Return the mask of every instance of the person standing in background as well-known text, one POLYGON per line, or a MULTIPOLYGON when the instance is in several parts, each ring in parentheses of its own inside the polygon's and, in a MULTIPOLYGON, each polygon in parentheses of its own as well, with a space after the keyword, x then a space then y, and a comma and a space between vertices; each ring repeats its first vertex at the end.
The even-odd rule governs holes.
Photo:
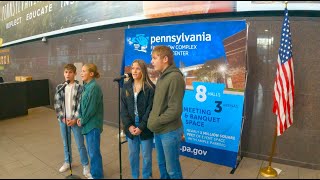
POLYGON ((91 176, 90 171, 88 164, 89 164, 87 152, 84 142, 84 138, 81 132, 82 128, 77 125, 77 121, 79 109, 79 105, 82 92, 82 86, 75 80, 76 72, 76 67, 72 64, 68 64, 64 66, 64 75, 65 81, 70 81, 69 85, 64 83, 57 85, 55 94, 54 99, 54 107, 56 112, 57 118, 59 122, 61 135, 63 141, 64 149, 64 163, 59 170, 59 172, 64 172, 70 168, 70 163, 72 163, 71 137, 71 130, 72 130, 78 149, 80 156, 81 163, 83 166, 83 175, 88 178, 92 177, 91 176), (60 89, 65 86, 64 91, 60 89), (70 160, 68 154, 70 151, 70 160), (67 126, 71 128, 67 128, 67 126))
POLYGON ((157 157, 160 174, 161 179, 183 179, 179 157, 180 153, 180 144, 183 132, 181 116, 182 112, 182 105, 185 88, 185 83, 182 72, 174 65, 173 52, 168 46, 155 46, 152 52, 152 58, 151 62, 155 70, 160 72, 160 76, 157 81, 153 103, 152 110, 149 116, 148 127, 154 133, 156 152, 157 150, 157 157))
POLYGON ((122 122, 124 126, 124 130, 128 140, 129 156, 132 178, 137 179, 139 178, 140 156, 140 145, 141 145, 143 161, 142 170, 142 179, 149 179, 152 175, 152 160, 153 138, 153 134, 147 127, 149 114, 151 110, 153 102, 154 90, 155 86, 148 76, 147 66, 143 60, 134 60, 131 67, 132 78, 129 79, 124 85, 121 92, 121 116, 122 122))
POLYGON ((97 66, 94 64, 85 64, 82 68, 81 76, 84 83, 84 90, 81 98, 80 105, 79 118, 77 122, 78 125, 83 127, 82 132, 86 137, 87 147, 88 153, 90 158, 90 162, 91 174, 93 179, 100 179, 104 178, 102 158, 100 148, 101 134, 103 130, 103 119, 104 115, 103 102, 103 94, 100 86, 97 84, 96 79, 100 77, 100 75, 97 70, 97 66))

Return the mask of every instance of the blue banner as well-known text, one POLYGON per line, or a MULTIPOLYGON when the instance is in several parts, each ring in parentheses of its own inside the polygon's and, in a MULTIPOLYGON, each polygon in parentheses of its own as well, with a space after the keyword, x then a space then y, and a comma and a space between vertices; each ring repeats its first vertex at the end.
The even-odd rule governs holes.
POLYGON ((247 34, 246 33, 246 21, 239 21, 208 22, 159 26, 128 29, 125 32, 125 52, 124 56, 125 72, 130 71, 131 63, 136 59, 142 59, 147 63, 150 77, 152 81, 156 84, 157 78, 159 74, 155 72, 151 64, 151 57, 152 49, 158 45, 165 45, 170 47, 174 53, 174 60, 177 67, 183 72, 186 83, 186 90, 183 102, 183 111, 182 116, 185 140, 181 146, 181 154, 190 157, 231 167, 235 167, 239 146, 241 130, 245 83, 245 67, 247 34))
MULTIPOLYGON (((239 146, 241 131, 244 96, 241 94, 228 94, 224 92, 224 84, 220 84, 199 82, 193 82, 194 90, 186 90, 183 102, 183 110, 182 117, 184 129, 185 140, 190 146, 181 144, 183 146, 191 148, 190 152, 194 153, 195 149, 201 150, 205 153, 195 153, 198 155, 192 154, 199 159, 215 163, 232 167, 236 167, 236 159, 239 146), (209 152, 207 157, 205 152, 209 152), (216 159, 217 154, 220 158, 216 159), (190 144, 194 144, 192 148, 190 144)), ((187 150, 182 147, 181 152, 188 157, 193 156, 187 150)))
POLYGON ((154 46, 161 45, 167 45, 173 50, 175 57, 175 63, 179 66, 182 62, 186 66, 190 66, 204 63, 204 61, 215 59, 226 59, 225 48, 224 50, 223 39, 231 36, 245 29, 246 25, 245 21, 228 21, 224 22, 197 23, 189 24, 183 24, 162 26, 139 28, 131 29, 127 29, 125 33, 126 41, 126 64, 131 64, 134 59, 144 59, 149 64, 151 60, 151 52, 154 46))
POLYGON ((192 143, 204 146, 236 152, 238 151, 240 130, 242 119, 242 115, 244 95, 224 94, 224 84, 218 84, 197 82, 193 82, 195 89, 194 91, 186 90, 183 102, 183 109, 182 118, 184 122, 184 131, 186 142, 192 143))

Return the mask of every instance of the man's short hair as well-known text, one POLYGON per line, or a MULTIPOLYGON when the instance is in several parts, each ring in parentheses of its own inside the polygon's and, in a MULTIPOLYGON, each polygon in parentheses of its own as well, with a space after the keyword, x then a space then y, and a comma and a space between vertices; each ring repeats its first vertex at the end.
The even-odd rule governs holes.
POLYGON ((76 68, 74 64, 66 64, 64 67, 65 71, 66 69, 69 70, 70 70, 74 72, 75 74, 76 72, 76 68))
POLYGON ((173 64, 173 56, 174 56, 173 52, 170 47, 162 45, 158 45, 160 46, 155 46, 152 52, 153 55, 155 53, 161 57, 159 58, 164 58, 166 55, 168 58, 168 64, 171 65, 173 64))

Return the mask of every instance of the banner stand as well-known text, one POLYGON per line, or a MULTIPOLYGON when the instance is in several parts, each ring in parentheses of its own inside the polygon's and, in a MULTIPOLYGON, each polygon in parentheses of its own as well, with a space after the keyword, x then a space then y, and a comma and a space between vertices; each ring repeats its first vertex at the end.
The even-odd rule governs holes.
POLYGON ((238 156, 237 158, 237 162, 236 167, 231 170, 230 173, 230 174, 234 174, 234 173, 239 165, 243 157, 244 156, 238 156))
MULTIPOLYGON (((236 167, 231 170, 230 174, 234 174, 234 173, 239 165, 243 157, 241 153, 241 140, 243 128, 244 121, 246 120, 246 97, 244 93, 244 104, 243 109, 242 122, 240 134, 240 138, 239 149, 237 159, 236 167)), ((247 22, 247 30, 246 34, 247 38, 246 45, 246 65, 245 82, 245 88, 247 85, 247 79, 249 71, 248 56, 247 50, 248 44, 248 32, 250 24, 250 23, 247 22)))
POLYGON ((186 88, 183 103, 183 111, 181 116, 184 126, 185 141, 181 142, 180 150, 180 154, 184 156, 229 167, 234 168, 233 173, 243 157, 239 157, 239 151, 241 134, 244 118, 244 98, 246 79, 246 58, 248 26, 244 20, 185 23, 183 24, 175 24, 125 29, 125 48, 124 69, 129 72, 130 66, 134 59, 144 59, 149 69, 149 75, 153 82, 157 82, 158 74, 151 65, 150 56, 154 47, 164 45, 170 47, 173 51, 175 63, 182 73, 186 82, 186 88))

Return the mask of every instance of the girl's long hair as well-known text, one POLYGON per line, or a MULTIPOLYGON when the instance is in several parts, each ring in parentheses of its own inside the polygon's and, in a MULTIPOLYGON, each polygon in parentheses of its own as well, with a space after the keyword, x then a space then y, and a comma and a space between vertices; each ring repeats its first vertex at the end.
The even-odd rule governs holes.
MULTIPOLYGON (((142 89, 145 93, 145 85, 149 86, 150 88, 154 89, 154 84, 150 79, 148 73, 147 66, 144 60, 138 59, 137 59, 133 61, 132 64, 133 65, 134 63, 138 63, 139 67, 141 68, 142 76, 142 89)), ((129 95, 128 92, 126 92, 127 96, 129 95)))

